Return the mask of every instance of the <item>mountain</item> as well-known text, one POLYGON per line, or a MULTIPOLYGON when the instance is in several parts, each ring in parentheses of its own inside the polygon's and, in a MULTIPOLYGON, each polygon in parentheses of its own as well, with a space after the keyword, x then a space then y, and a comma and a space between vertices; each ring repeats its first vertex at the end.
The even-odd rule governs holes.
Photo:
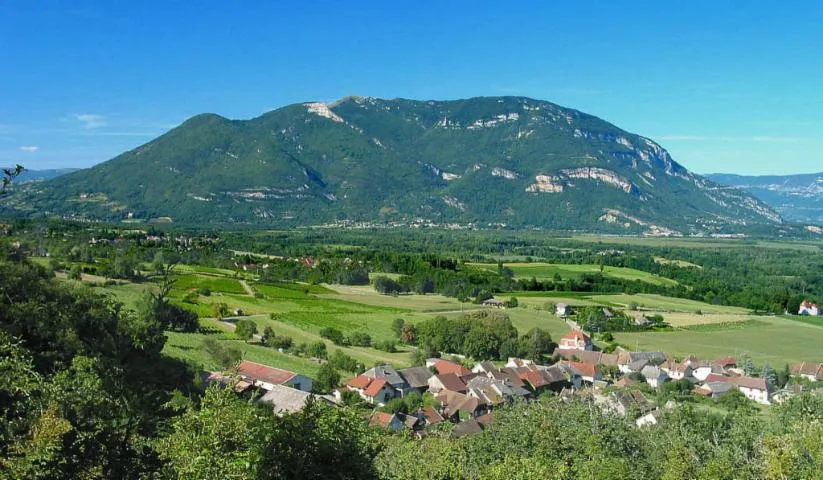
POLYGON ((75 168, 64 168, 60 169, 25 170, 14 180, 18 183, 25 182, 49 180, 79 170, 75 168))
POLYGON ((718 183, 745 189, 776 210, 785 218, 792 221, 823 224, 823 172, 814 174, 805 174, 778 176, 745 176, 729 174, 711 174, 706 176, 718 183))
POLYGON ((333 103, 305 103, 286 106, 250 120, 230 120, 214 114, 200 114, 146 144, 92 168, 75 172, 13 194, 5 201, 6 207, 30 214, 43 213, 110 220, 149 219, 201 224, 250 224, 270 226, 314 225, 343 221, 494 225, 572 230, 667 233, 715 230, 731 226, 780 223, 779 215, 748 193, 715 184, 677 164, 664 149, 650 139, 624 131, 597 117, 545 101, 521 97, 484 97, 450 101, 387 100, 367 97, 347 97, 333 103))

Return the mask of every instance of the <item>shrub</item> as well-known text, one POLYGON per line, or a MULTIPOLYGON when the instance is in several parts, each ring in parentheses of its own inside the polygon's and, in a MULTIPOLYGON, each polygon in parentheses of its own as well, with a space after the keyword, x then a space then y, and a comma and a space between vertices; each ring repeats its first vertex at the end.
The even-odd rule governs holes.
POLYGON ((237 321, 235 331, 235 335, 239 338, 243 340, 248 341, 252 339, 253 335, 257 333, 257 326, 255 322, 249 319, 241 319, 237 321))
POLYGON ((339 330, 335 328, 331 327, 326 327, 321 329, 319 333, 321 337, 330 340, 337 345, 343 345, 347 344, 346 338, 343 333, 339 330))
POLYGON ((211 296, 211 290, 208 288, 203 288, 198 291, 199 295, 206 296, 211 296))
POLYGON ((360 346, 367 347, 371 346, 372 339, 369 334, 360 331, 356 331, 349 334, 348 339, 348 343, 355 346, 360 346))

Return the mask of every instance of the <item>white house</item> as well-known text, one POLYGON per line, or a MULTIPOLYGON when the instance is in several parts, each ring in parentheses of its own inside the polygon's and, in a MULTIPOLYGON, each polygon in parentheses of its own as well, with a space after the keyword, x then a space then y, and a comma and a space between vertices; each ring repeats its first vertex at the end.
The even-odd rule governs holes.
POLYGON ((645 378, 647 383, 653 388, 657 388, 669 378, 667 374, 664 370, 657 366, 647 365, 641 369, 640 374, 645 378))
MULTIPOLYGON (((390 385, 386 379, 380 378, 371 378, 364 375, 359 375, 348 382, 345 387, 350 390, 355 391, 367 402, 374 405, 382 405, 395 397, 396 390, 390 385)), ((339 396, 339 391, 336 395, 339 396)))
POLYGON ((593 345, 589 336, 580 330, 573 330, 560 339, 559 347, 562 349, 589 351, 593 350, 593 345))
POLYGON ((730 377, 731 380, 745 396, 751 400, 764 405, 768 405, 771 403, 769 399, 770 391, 770 387, 764 378, 744 377, 730 377))
POLYGON ((560 303, 556 304, 556 315, 560 317, 564 317, 568 316, 571 312, 570 308, 567 304, 563 303, 560 303))
POLYGON ((659 366, 672 380, 680 380, 686 378, 692 378, 693 369, 692 364, 688 359, 684 362, 678 363, 671 359, 659 366))
POLYGON ((249 361, 242 361, 238 368, 238 374, 242 379, 257 387, 267 390, 272 390, 275 385, 282 385, 308 392, 312 391, 313 387, 313 381, 311 378, 288 371, 249 361))
POLYGON ((798 313, 799 315, 812 316, 817 316, 821 313, 818 306, 817 303, 808 301, 804 299, 800 306, 798 313))

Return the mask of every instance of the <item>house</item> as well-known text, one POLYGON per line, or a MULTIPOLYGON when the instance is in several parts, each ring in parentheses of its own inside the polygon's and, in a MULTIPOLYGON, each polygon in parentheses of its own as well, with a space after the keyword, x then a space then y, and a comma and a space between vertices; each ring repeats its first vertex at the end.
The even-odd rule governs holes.
POLYGON ((652 409, 650 402, 642 392, 635 390, 618 390, 612 392, 607 396, 596 394, 593 397, 595 403, 616 414, 622 416, 633 414, 641 415, 646 413, 652 409))
POLYGON ((637 384, 638 382, 635 380, 633 380, 627 376, 623 376, 617 381, 613 384, 614 387, 621 388, 627 388, 637 384))
POLYGON ((823 364, 817 363, 802 362, 791 366, 791 374, 797 376, 807 379, 810 381, 823 381, 823 364))
POLYGON ((402 431, 406 428, 406 425, 399 415, 379 411, 375 411, 369 420, 369 426, 381 428, 389 430, 402 431))
POLYGON ((513 357, 509 357, 507 362, 505 366, 508 368, 512 368, 531 367, 535 365, 533 361, 526 359, 522 359, 513 357))
POLYGON ((618 364, 618 355, 614 354, 609 354, 598 351, 583 351, 576 349, 571 349, 557 348, 553 353, 564 359, 570 361, 576 361, 598 365, 617 366, 618 364))
POLYGON ((385 379, 391 387, 397 392, 396 396, 403 396, 410 392, 411 388, 404 378, 390 365, 378 365, 364 372, 363 375, 373 379, 385 379))
POLYGON ((478 434, 482 432, 483 428, 477 420, 473 419, 469 419, 469 420, 459 423, 453 428, 452 433, 452 437, 459 438, 465 436, 469 436, 478 434))
POLYGON ((427 367, 411 367, 397 371, 403 378, 408 386, 409 391, 417 391, 422 394, 426 390, 428 389, 428 380, 434 375, 427 367))
POLYGON ((665 382, 669 378, 667 373, 663 369, 657 366, 647 365, 641 369, 640 373, 645 379, 648 384, 653 388, 657 388, 665 382))
POLYGON ((734 358, 730 356, 726 356, 715 361, 714 364, 725 370, 730 369, 737 368, 737 363, 734 358))
POLYGON ((639 427, 649 426, 658 424, 662 417, 664 413, 660 410, 654 410, 636 419, 635 423, 639 427))
POLYGON ((580 330, 574 330, 561 338, 559 345, 561 349, 588 351, 593 350, 593 345, 589 336, 580 330))
POLYGON ((607 308, 603 308, 602 310, 603 314, 606 319, 612 319, 616 316, 615 315, 611 310, 607 308))
POLYGON ((474 373, 480 373, 488 375, 490 373, 497 370, 493 363, 489 361, 484 361, 475 365, 471 370, 474 373))
POLYGON ((460 377, 470 374, 471 370, 460 364, 452 361, 441 359, 428 359, 426 367, 434 367, 438 374, 442 374, 453 373, 460 377))
POLYGON ((618 367, 621 373, 625 374, 639 372, 648 364, 653 364, 658 365, 663 363, 669 358, 664 352, 626 352, 624 351, 618 354, 618 367))
POLYGON ((500 300, 492 298, 493 299, 488 299, 482 302, 482 306, 486 307, 503 308, 504 308, 504 304, 505 303, 500 300))
POLYGON ((293 413, 302 411, 305 406, 310 399, 331 405, 333 402, 322 396, 316 396, 308 392, 281 385, 274 385, 272 389, 266 392, 263 396, 258 399, 258 403, 262 403, 271 405, 275 414, 280 415, 286 413, 293 413))
POLYGON ((531 393, 521 387, 515 387, 509 386, 504 380, 498 380, 484 376, 479 376, 472 379, 467 382, 467 394, 490 406, 497 406, 511 401, 515 398, 525 398, 531 393))
POLYGON ((560 317, 565 317, 569 316, 572 312, 570 306, 564 303, 559 303, 557 304, 556 305, 556 315, 560 317))
POLYGON ((446 374, 437 374, 429 378, 428 383, 428 388, 432 393, 436 393, 445 390, 457 392, 466 392, 466 385, 463 380, 454 373, 448 373, 446 374))
POLYGON ((659 366, 665 372, 667 376, 673 380, 680 380, 686 378, 692 378, 693 369, 691 365, 695 364, 687 359, 679 363, 671 359, 670 359, 659 366))
POLYGON ((798 310, 798 315, 811 316, 817 316, 821 313, 818 306, 817 303, 808 301, 809 300, 803 300, 800 305, 799 312, 798 310))
POLYGON ((483 411, 488 406, 479 399, 459 392, 447 390, 443 390, 434 396, 442 405, 441 411, 444 418, 454 420, 458 420, 461 413, 470 417, 474 417, 483 411))
POLYGON ((734 384, 728 381, 708 381, 693 390, 694 394, 705 396, 712 398, 717 398, 726 394, 730 391, 735 388, 734 384))
POLYGON ((238 374, 242 380, 250 382, 253 386, 261 388, 265 390, 270 390, 276 385, 282 385, 309 392, 313 390, 313 381, 311 378, 288 371, 249 361, 243 360, 238 367, 238 374))
POLYGON ((431 406, 427 406, 422 408, 418 410, 417 415, 418 418, 425 426, 434 425, 444 422, 445 420, 439 412, 431 406))
POLYGON ((359 375, 348 382, 345 387, 350 390, 355 391, 367 402, 374 405, 382 405, 396 396, 396 391, 384 378, 373 378, 363 375, 359 375))
POLYGON ((581 381, 592 385, 595 381, 602 380, 602 374, 597 365, 589 363, 579 362, 567 362, 572 379, 572 383, 577 387, 581 387, 581 381))
POLYGON ((767 381, 763 378, 758 378, 742 376, 740 377, 730 377, 730 379, 745 396, 751 400, 764 405, 768 405, 771 403, 769 399, 771 391, 771 389, 767 381))

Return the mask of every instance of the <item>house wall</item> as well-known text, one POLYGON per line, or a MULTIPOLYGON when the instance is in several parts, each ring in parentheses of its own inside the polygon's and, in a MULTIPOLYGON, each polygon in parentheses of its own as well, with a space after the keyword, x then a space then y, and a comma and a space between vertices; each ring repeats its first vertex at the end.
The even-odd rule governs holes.
POLYGON ((711 372, 711 368, 709 367, 699 367, 692 372, 692 376, 698 380, 700 381, 704 381, 708 376, 711 372))
MULTIPOLYGON (((309 392, 313 391, 313 381, 311 378, 301 375, 296 375, 286 382, 285 385, 302 391, 309 392)), ((270 387, 270 389, 274 387, 270 387)))
POLYGON ((768 392, 761 390, 757 389, 753 389, 745 387, 738 387, 741 392, 748 398, 751 400, 761 404, 768 405, 770 404, 768 396, 768 392))

